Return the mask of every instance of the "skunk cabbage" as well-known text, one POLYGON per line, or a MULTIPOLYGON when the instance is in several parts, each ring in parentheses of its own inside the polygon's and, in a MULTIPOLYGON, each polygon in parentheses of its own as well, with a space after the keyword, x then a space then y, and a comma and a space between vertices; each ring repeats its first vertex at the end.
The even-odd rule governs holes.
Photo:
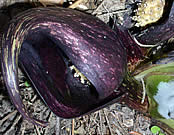
POLYGON ((144 3, 140 4, 139 3, 139 8, 135 11, 139 12, 135 14, 138 16, 132 18, 136 18, 136 20, 140 26, 143 25, 141 28, 138 29, 140 29, 139 33, 135 32, 137 33, 136 40, 140 43, 146 45, 155 45, 165 41, 172 37, 173 37, 174 33, 173 34, 174 28, 173 30, 174 20, 174 5, 173 0, 165 0, 161 1, 157 0, 143 0, 144 3), (156 20, 156 17, 161 17, 158 20, 159 21, 152 22, 155 24, 150 24, 144 27, 143 26, 147 23, 143 21, 147 20, 150 21, 150 22, 156 20), (163 11, 162 15, 160 16, 160 12, 163 11), (159 5, 162 4, 164 5, 159 5), (152 19, 151 21, 149 20, 152 19), (151 10, 152 9, 154 10, 151 10), (143 29, 145 30, 142 30, 143 29))
MULTIPOLYGON (((3 32, 3 35, 1 41, 2 46, 1 61, 3 76, 10 96, 18 111, 22 114, 24 118, 33 123, 42 126, 46 126, 48 123, 32 118, 25 108, 20 97, 20 93, 18 83, 18 65, 24 71, 43 100, 48 106, 57 116, 65 118, 71 118, 80 116, 94 111, 114 102, 124 102, 129 106, 140 111, 145 112, 150 111, 151 115, 156 118, 153 112, 151 101, 154 100, 156 93, 158 99, 157 88, 161 89, 157 77, 156 72, 161 75, 166 74, 171 74, 173 65, 169 64, 165 67, 164 65, 149 69, 135 76, 135 79, 130 77, 126 66, 130 64, 136 64, 144 58, 143 54, 148 51, 139 47, 133 39, 126 28, 119 26, 115 26, 113 30, 97 18, 75 10, 62 8, 34 8, 19 14, 12 19, 3 32), (144 79, 148 96, 144 96, 143 88, 141 82, 144 79), (151 87, 155 87, 155 93, 150 93, 151 87), (151 81, 155 79, 157 83, 151 85, 151 81)), ((144 33, 135 39, 143 44, 154 44, 165 41, 173 35, 173 31, 167 30, 173 26, 173 6, 169 15, 169 20, 159 25, 155 25, 153 30, 152 26, 144 33)), ((166 2, 168 8, 172 2, 166 2)), ((174 77, 169 75, 171 78, 166 82, 169 82, 174 77)), ((158 117, 159 116, 164 112, 158 112, 158 117)))
POLYGON ((13 18, 10 22, 2 37, 2 70, 5 82, 10 96, 14 104, 23 117, 35 124, 46 126, 47 123, 41 122, 32 118, 25 109, 20 97, 18 82, 18 64, 28 76, 37 91, 48 106, 56 115, 65 118, 70 118, 80 116, 86 113, 93 111, 109 102, 110 101, 119 97, 125 92, 121 90, 116 91, 126 75, 127 61, 126 50, 123 43, 113 30, 109 28, 106 24, 94 17, 74 10, 61 8, 33 8, 13 18))

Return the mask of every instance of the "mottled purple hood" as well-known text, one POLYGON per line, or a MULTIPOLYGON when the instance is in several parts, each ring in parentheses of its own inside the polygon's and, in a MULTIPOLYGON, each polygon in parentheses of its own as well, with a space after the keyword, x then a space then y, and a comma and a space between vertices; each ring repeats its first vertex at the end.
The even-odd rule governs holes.
POLYGON ((34 86, 42 98, 45 102, 55 114, 61 117, 68 118, 76 117, 86 113, 90 112, 96 108, 103 105, 122 94, 122 91, 114 92, 120 85, 126 73, 126 51, 122 43, 115 33, 105 24, 101 21, 94 17, 74 10, 61 8, 37 8, 26 11, 14 18, 10 23, 4 33, 2 41, 2 66, 4 79, 9 93, 15 105, 20 113, 27 119, 35 124, 43 125, 38 121, 31 119, 24 109, 19 93, 18 78, 18 74, 17 70, 18 64, 28 76, 34 86))

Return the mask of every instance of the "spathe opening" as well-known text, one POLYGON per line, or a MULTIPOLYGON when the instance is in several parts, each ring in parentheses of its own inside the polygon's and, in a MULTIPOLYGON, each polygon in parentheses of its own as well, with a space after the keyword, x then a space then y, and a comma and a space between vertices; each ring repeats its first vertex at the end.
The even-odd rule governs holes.
POLYGON ((67 56, 60 48, 61 44, 56 44, 48 37, 43 34, 36 34, 29 37, 23 42, 20 53, 19 58, 19 65, 27 75, 43 100, 49 106, 51 110, 57 114, 57 110, 59 116, 62 115, 62 117, 75 117, 71 115, 79 115, 78 113, 74 114, 68 112, 68 114, 61 112, 66 110, 68 106, 70 110, 74 110, 80 109, 79 113, 83 113, 89 109, 91 105, 98 102, 98 94, 95 88, 92 84, 78 69, 67 56), (64 106, 60 108, 60 104, 64 106))

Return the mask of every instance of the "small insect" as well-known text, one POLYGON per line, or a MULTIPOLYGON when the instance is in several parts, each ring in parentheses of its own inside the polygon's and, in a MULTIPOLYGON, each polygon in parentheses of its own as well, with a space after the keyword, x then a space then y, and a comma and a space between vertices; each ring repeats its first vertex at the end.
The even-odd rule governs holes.
POLYGON ((133 22, 134 21, 136 21, 136 22, 135 26, 138 27, 143 27, 149 24, 157 22, 163 15, 164 11, 165 4, 166 4, 165 0, 142 0, 141 3, 137 3, 138 7, 135 11, 134 9, 135 14, 136 15, 132 17, 133 22))

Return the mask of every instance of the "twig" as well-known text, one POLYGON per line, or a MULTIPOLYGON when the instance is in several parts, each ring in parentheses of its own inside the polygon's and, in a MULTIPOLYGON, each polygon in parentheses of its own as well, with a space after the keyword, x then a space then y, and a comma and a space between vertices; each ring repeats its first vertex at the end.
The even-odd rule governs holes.
POLYGON ((117 129, 114 131, 118 134, 116 135, 124 135, 122 134, 121 134, 119 130, 117 129))
POLYGON ((154 47, 158 46, 158 44, 152 45, 148 44, 150 45, 141 44, 134 36, 133 38, 137 45, 139 45, 141 47, 148 47, 146 48, 154 47))
POLYGON ((110 123, 107 116, 106 111, 106 109, 104 109, 104 114, 109 127, 110 133, 112 135, 114 135, 112 131, 112 127, 111 129, 110 123))
POLYGON ((26 129, 25 124, 23 128, 22 127, 22 131, 21 135, 24 135, 25 131, 25 127, 26 129))
POLYGON ((61 132, 60 125, 60 117, 56 117, 56 135, 60 135, 60 130, 61 132))
POLYGON ((87 123, 87 133, 90 134, 90 124, 92 123, 90 122, 91 121, 91 117, 89 115, 83 116, 83 121, 84 123, 87 123), (88 123, 86 119, 88 118, 89 119, 89 122, 88 123), (86 117, 88 117, 86 118, 86 117))
POLYGON ((14 129, 16 125, 22 117, 20 114, 15 120, 14 122, 10 128, 6 133, 7 134, 11 134, 9 132, 13 130, 14 129))
POLYGON ((18 117, 13 124, 12 127, 14 127, 22 117, 22 115, 19 115, 18 117))
POLYGON ((95 118, 95 119, 92 117, 90 118, 91 120, 92 121, 99 127, 98 121, 97 123, 96 120, 95 121, 96 117, 95 118))
POLYGON ((101 112, 102 111, 99 111, 100 123, 101 135, 103 135, 102 129, 103 129, 102 123, 101 112))
POLYGON ((35 125, 37 135, 41 135, 40 130, 39 132, 38 126, 35 125))
MULTIPOLYGON (((53 113, 51 111, 48 120, 49 123, 53 115, 53 113)), ((48 134, 48 128, 50 127, 48 126, 45 128, 45 133, 43 133, 47 135, 48 134)), ((57 133, 57 132, 56 133, 57 133)), ((56 134, 57 135, 57 134, 56 134)))
POLYGON ((72 121, 70 120, 68 120, 70 124, 67 125, 69 125, 68 130, 69 128, 69 135, 72 135, 72 121))
POLYGON ((50 5, 57 4, 62 5, 64 2, 64 0, 39 0, 39 1, 44 7, 48 7, 46 6, 48 5, 52 4, 50 5))
POLYGON ((115 14, 127 12, 129 10, 124 9, 122 10, 121 10, 110 12, 101 12, 96 14, 97 16, 108 15, 110 16, 111 13, 111 15, 115 14))
MULTIPOLYGON (((118 131, 122 131, 120 132, 124 134, 124 135, 128 135, 128 133, 126 133, 126 132, 121 126, 119 122, 120 121, 115 120, 117 121, 113 121, 113 123, 115 126, 116 127, 120 130, 118 131)), ((110 113, 112 115, 114 116, 112 117, 116 117, 115 114, 114 115, 111 111, 110 113)))
POLYGON ((37 97, 37 95, 33 95, 35 96, 31 99, 32 104, 34 102, 37 97))
POLYGON ((99 8, 100 9, 104 2, 104 0, 103 0, 99 6, 97 8, 92 14, 93 15, 98 12, 99 8))
POLYGON ((77 0, 76 2, 69 6, 69 8, 74 9, 81 3, 85 0, 77 0))
POLYGON ((146 90, 145 85, 143 78, 141 78, 141 80, 143 88, 143 95, 142 99, 141 104, 143 104, 145 99, 146 94, 146 90))
POLYGON ((134 135, 143 135, 140 133, 135 131, 131 131, 130 133, 129 131, 129 134, 134 135))
POLYGON ((65 128, 70 126, 72 124, 70 123, 66 124, 66 125, 61 127, 61 131, 62 130, 65 128))
POLYGON ((74 135, 74 127, 75 121, 76 120, 72 119, 72 135, 74 135))
MULTIPOLYGON (((104 4, 103 5, 104 10, 105 9, 107 13, 110 13, 110 11, 106 8, 104 4)), ((112 18, 113 18, 110 14, 108 15, 112 18)))
POLYGON ((99 133, 100 134, 101 134, 99 122, 98 124, 98 121, 96 121, 98 114, 99 116, 99 111, 94 114, 96 114, 93 119, 93 117, 90 117, 90 121, 92 121, 97 125, 97 129, 99 133))
POLYGON ((5 117, 1 120, 0 121, 0 125, 2 125, 2 123, 17 113, 17 110, 14 111, 10 113, 5 117))

